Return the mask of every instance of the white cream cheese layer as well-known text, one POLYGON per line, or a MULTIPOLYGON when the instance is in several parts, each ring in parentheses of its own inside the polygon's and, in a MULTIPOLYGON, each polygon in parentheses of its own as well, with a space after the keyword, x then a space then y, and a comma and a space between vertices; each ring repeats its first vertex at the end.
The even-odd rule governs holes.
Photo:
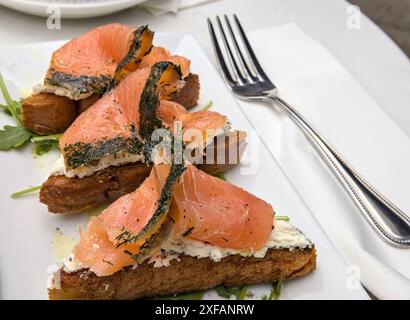
MULTIPOLYGON (((232 255, 240 255, 244 257, 248 257, 253 256, 257 258, 264 258, 269 249, 287 249, 291 251, 310 248, 314 245, 302 232, 287 221, 275 221, 275 226, 267 242, 260 250, 252 252, 247 252, 214 246, 198 241, 185 239, 185 238, 167 241, 162 247, 160 251, 149 258, 148 263, 153 263, 155 268, 164 267, 169 266, 172 260, 179 260, 180 255, 185 255, 198 258, 208 258, 218 263, 223 258, 232 255)), ((70 258, 66 259, 63 264, 63 270, 67 272, 72 272, 81 269, 81 265, 76 262, 74 256, 70 256, 70 258)))
POLYGON ((162 251, 168 253, 165 255, 160 253, 150 258, 149 262, 153 262, 155 267, 168 266, 170 261, 168 255, 169 253, 173 254, 177 253, 199 258, 208 258, 218 263, 221 259, 230 255, 240 255, 246 257, 253 256, 257 258, 264 258, 269 249, 287 249, 291 251, 298 249, 312 248, 312 242, 299 230, 287 221, 275 221, 275 226, 271 234, 269 239, 264 246, 260 250, 252 252, 247 252, 214 246, 198 241, 183 238, 169 241, 162 246, 162 251))
POLYGON ((96 165, 82 165, 74 169, 68 170, 65 165, 64 159, 62 155, 59 157, 53 167, 50 175, 55 176, 59 175, 63 175, 71 178, 73 177, 77 177, 81 178, 92 175, 94 173, 110 166, 118 166, 127 164, 131 163, 144 162, 145 158, 142 154, 131 154, 124 152, 118 152, 120 153, 111 154, 104 157, 100 159, 96 165))
MULTIPOLYGON (((63 175, 70 178, 76 177, 81 178, 92 175, 94 173, 111 166, 119 166, 132 163, 143 162, 146 160, 143 154, 132 154, 125 152, 117 152, 119 153, 110 154, 99 159, 98 163, 94 165, 82 165, 74 169, 67 169, 62 155, 58 158, 53 167, 51 171, 50 175, 53 176, 63 175)), ((229 121, 224 128, 217 131, 215 133, 212 137, 207 137, 204 150, 208 145, 212 143, 215 137, 220 136, 227 134, 230 130, 231 126, 230 126, 229 121)), ((193 147, 192 145, 189 147, 193 147)))
POLYGON ((41 93, 50 93, 54 94, 58 96, 63 96, 68 98, 72 100, 81 100, 91 96, 93 94, 89 92, 86 93, 76 94, 73 91, 63 87, 44 84, 38 84, 33 87, 33 92, 34 94, 41 93))

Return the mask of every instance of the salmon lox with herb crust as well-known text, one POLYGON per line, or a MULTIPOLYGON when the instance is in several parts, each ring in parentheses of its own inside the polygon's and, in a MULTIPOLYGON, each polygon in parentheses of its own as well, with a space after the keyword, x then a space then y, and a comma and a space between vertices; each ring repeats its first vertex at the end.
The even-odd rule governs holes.
POLYGON ((136 191, 120 198, 106 209, 97 217, 92 217, 87 227, 81 234, 81 240, 66 263, 52 279, 49 294, 51 299, 70 298, 100 298, 139 298, 169 293, 178 293, 201 289, 208 289, 221 284, 240 285, 285 279, 305 275, 315 269, 315 252, 313 244, 302 233, 287 222, 279 221, 274 224, 274 210, 270 204, 238 187, 202 172, 190 164, 180 165, 163 165, 155 165, 150 175, 136 191), (207 279, 202 279, 202 275, 194 273, 203 269, 206 264, 209 272, 213 270, 218 272, 207 279), (161 279, 161 287, 155 274, 168 276, 161 279), (172 270, 182 272, 169 277, 172 270), (254 265, 254 275, 248 274, 254 265), (242 266, 234 267, 241 260, 242 266), (183 271, 188 265, 192 270, 183 271), (187 277, 188 272, 192 278, 187 277))
MULTIPOLYGON (((103 211, 98 218, 93 218, 87 230, 82 234, 80 244, 73 250, 76 261, 83 267, 88 268, 99 276, 107 276, 133 263, 133 257, 139 257, 144 249, 149 251, 157 249, 161 244, 152 245, 153 239, 159 234, 162 227, 172 229, 166 237, 190 239, 221 247, 250 252, 260 250, 268 239, 273 227, 274 212, 271 205, 240 188, 218 178, 211 176, 188 164, 186 166, 185 172, 179 171, 180 178, 171 175, 170 165, 154 165, 150 175, 136 191, 120 198, 103 211), (169 185, 165 188, 167 177, 172 178, 175 185, 169 185), (95 225, 99 225, 98 231, 95 225)), ((167 238, 158 240, 166 242, 167 238)))
POLYGON ((132 162, 144 162, 146 155, 144 151, 144 141, 151 139, 152 132, 156 129, 166 128, 172 125, 174 121, 181 121, 182 125, 191 129, 195 129, 204 134, 207 130, 212 129, 215 133, 211 137, 203 136, 205 144, 208 138, 213 139, 215 135, 224 134, 228 127, 228 121, 225 116, 215 112, 207 111, 188 113, 185 108, 174 102, 162 101, 177 91, 183 84, 181 77, 180 68, 171 62, 158 62, 151 67, 140 69, 130 74, 106 95, 78 117, 62 136, 59 141, 66 169, 80 177, 84 176, 84 170, 91 169, 97 171, 114 164, 119 165, 132 162))
POLYGON ((82 100, 94 94, 102 96, 113 83, 113 79, 118 82, 131 72, 149 67, 160 61, 168 61, 177 65, 181 70, 183 78, 187 77, 190 71, 190 60, 184 57, 171 54, 167 49, 159 47, 153 47, 154 32, 145 25, 135 29, 129 26, 118 23, 114 23, 98 27, 77 38, 70 41, 54 52, 51 59, 49 68, 44 79, 44 85, 38 91, 51 93, 68 97, 73 100, 82 100))
POLYGON ((42 91, 52 92, 58 95, 63 95, 75 100, 83 99, 94 94, 103 94, 115 76, 117 70, 126 73, 136 70, 140 61, 152 48, 153 33, 146 25, 136 29, 122 24, 114 23, 98 27, 77 38, 70 41, 54 52, 51 59, 50 65, 45 78, 42 91))

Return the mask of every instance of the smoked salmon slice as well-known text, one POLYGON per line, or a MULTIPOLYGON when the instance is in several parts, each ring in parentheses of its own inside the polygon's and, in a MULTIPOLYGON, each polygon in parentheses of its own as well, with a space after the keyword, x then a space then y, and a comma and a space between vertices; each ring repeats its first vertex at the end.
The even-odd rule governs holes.
POLYGON ((198 142, 200 147, 204 148, 209 140, 222 133, 223 133, 229 124, 227 117, 216 112, 210 111, 187 112, 185 108, 177 103, 170 101, 162 100, 157 111, 157 115, 161 120, 165 127, 175 133, 175 126, 176 122, 180 122, 183 140, 185 144, 193 142, 198 142), (200 141, 195 141, 198 140, 198 134, 200 141))
POLYGON ((251 251, 260 249, 266 242, 272 231, 274 214, 272 206, 241 188, 221 179, 211 176, 187 163, 187 168, 181 179, 174 188, 173 199, 175 205, 172 209, 172 218, 176 221, 175 228, 175 236, 182 236, 221 247, 240 250, 251 251))
MULTIPOLYGON (((154 166, 149 176, 139 188, 135 192, 125 195, 116 201, 99 216, 103 226, 109 231, 109 237, 112 242, 116 242, 117 237, 122 233, 124 229, 133 234, 139 234, 149 222, 158 205, 159 199, 170 171, 170 165, 163 164, 154 166)), ((159 230, 151 230, 156 233, 159 230)))
POLYGON ((114 23, 98 27, 75 39, 71 40, 53 53, 42 91, 66 96, 74 100, 82 100, 94 94, 101 95, 125 77, 128 73, 138 69, 150 67, 159 61, 169 61, 180 67, 183 78, 189 74, 190 66, 190 60, 181 56, 173 55, 165 48, 152 46, 154 33, 146 26, 142 26, 136 29, 123 24, 114 23))
POLYGON ((145 244, 153 240, 167 219, 172 195, 172 190, 176 180, 183 172, 183 166, 172 166, 163 164, 154 166, 149 176, 135 192, 121 197, 102 212, 100 216, 91 219, 85 231, 81 233, 80 243, 74 248, 73 252, 76 262, 84 268, 88 268, 100 276, 109 275, 136 261, 131 257, 140 254, 145 244))
POLYGON ((98 275, 100 276, 112 274, 120 270, 125 266, 135 263, 131 256, 125 253, 126 250, 133 252, 138 249, 138 244, 124 244, 123 249, 118 249, 110 240, 107 232, 102 223, 98 217, 91 217, 86 230, 80 233, 81 237, 80 243, 74 247, 73 252, 76 261, 84 268, 88 268, 98 275))
POLYGON ((118 76, 123 75, 128 72, 136 70, 140 61, 152 48, 153 33, 146 25, 136 29, 122 24, 114 23, 98 27, 75 39, 71 40, 53 53, 48 71, 45 78, 44 83, 47 91, 53 91, 59 95, 65 95, 72 99, 76 100, 83 99, 94 94, 103 94, 118 71, 118 76))
MULTIPOLYGON (((240 188, 220 179, 206 174, 189 164, 171 165, 154 165, 150 175, 135 192, 122 197, 105 209, 101 215, 92 219, 85 232, 82 233, 80 242, 74 249, 74 258, 83 268, 88 268, 100 276, 109 275, 136 262, 130 258, 140 254, 143 247, 150 249, 152 239, 166 227, 172 226, 171 231, 160 243, 179 237, 190 239, 221 247, 250 252, 260 249, 268 240, 273 227, 274 211, 269 204, 240 188)), ((154 250, 148 251, 152 254, 154 250)))
POLYGON ((184 57, 177 55, 172 55, 166 48, 154 46, 148 54, 143 57, 139 65, 140 68, 148 67, 153 65, 157 62, 162 61, 168 61, 178 65, 181 69, 182 78, 185 78, 189 74, 191 61, 184 57))

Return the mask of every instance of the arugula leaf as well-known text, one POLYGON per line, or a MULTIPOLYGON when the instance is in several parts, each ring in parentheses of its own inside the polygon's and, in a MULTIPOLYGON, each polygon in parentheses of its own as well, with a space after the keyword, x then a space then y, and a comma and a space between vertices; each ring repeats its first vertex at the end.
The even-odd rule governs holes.
POLYGON ((21 119, 20 120, 21 107, 21 103, 13 100, 12 99, 9 93, 5 84, 2 76, 0 72, 0 89, 5 100, 7 105, 2 105, 2 107, 5 112, 10 114, 15 120, 18 126, 22 126, 21 119))
POLYGON ((15 127, 7 125, 5 126, 4 126, 3 130, 0 130, 0 150, 8 150, 12 148, 16 148, 20 146, 30 139, 30 138, 32 134, 26 129, 22 127, 15 127))
POLYGON ((247 295, 248 291, 248 287, 246 286, 240 286, 238 291, 235 294, 237 300, 244 300, 246 295, 247 295))
POLYGON ((0 150, 7 150, 19 147, 31 138, 31 142, 35 142, 34 150, 37 155, 42 155, 51 150, 54 146, 58 145, 58 140, 62 134, 58 134, 46 136, 39 136, 24 128, 21 121, 21 113, 22 103, 12 99, 7 89, 2 76, 0 72, 0 90, 7 105, 0 104, 0 108, 7 114, 13 117, 17 125, 15 127, 6 125, 0 132, 0 150))
POLYGON ((231 289, 226 287, 222 285, 217 287, 216 286, 215 290, 219 296, 229 299, 232 294, 233 293, 229 290, 231 289))
MULTIPOLYGON (((40 156, 47 153, 48 152, 54 147, 58 147, 58 141, 54 140, 43 140, 41 141, 35 142, 34 149, 35 154, 40 156)), ((33 141, 33 139, 30 140, 33 141)))
POLYGON ((5 113, 10 116, 11 116, 11 114, 7 105, 0 104, 0 107, 3 111, 5 113))
POLYGON ((282 287, 282 281, 280 280, 272 284, 272 289, 270 294, 268 298, 268 300, 279 300, 280 298, 282 287))
POLYGON ((246 286, 242 286, 226 287, 222 285, 217 287, 216 286, 215 290, 219 296, 230 299, 229 298, 233 295, 235 296, 237 300, 243 300, 245 297, 248 291, 248 287, 246 286))

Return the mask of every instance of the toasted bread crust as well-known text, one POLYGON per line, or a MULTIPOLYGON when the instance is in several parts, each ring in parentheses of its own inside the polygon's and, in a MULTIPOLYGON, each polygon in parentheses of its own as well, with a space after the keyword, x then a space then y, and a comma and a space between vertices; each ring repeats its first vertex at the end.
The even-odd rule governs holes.
POLYGON ((89 208, 93 208, 108 202, 114 201, 119 197, 135 190, 144 180, 149 174, 151 168, 142 163, 131 164, 115 167, 110 167, 100 171, 94 175, 82 178, 69 178, 65 176, 50 176, 42 186, 40 193, 40 201, 48 206, 48 211, 56 213, 66 213, 79 212, 89 208))
POLYGON ((234 255, 223 258, 220 262, 215 262, 207 258, 198 258, 187 256, 181 256, 179 261, 173 259, 168 267, 155 268, 152 263, 144 263, 135 268, 128 267, 110 276, 98 277, 92 272, 85 269, 70 273, 61 270, 59 275, 60 283, 60 289, 49 289, 49 299, 134 299, 175 294, 199 290, 206 290, 221 285, 229 286, 254 284, 282 280, 286 280, 303 276, 315 270, 316 266, 316 252, 314 248, 301 250, 270 249, 264 258, 246 257, 234 255))
POLYGON ((182 105, 187 109, 189 109, 197 105, 199 98, 200 88, 200 84, 198 75, 190 73, 185 79, 185 83, 184 87, 171 98, 170 100, 178 103, 182 105))
POLYGON ((77 116, 77 109, 76 102, 67 98, 48 93, 39 93, 41 94, 36 94, 29 97, 24 100, 22 106, 22 121, 25 127, 36 134, 43 135, 64 132, 77 116))
MULTIPOLYGON (((126 165, 109 167, 89 176, 82 178, 70 178, 62 175, 56 176, 51 176, 44 182, 40 191, 40 201, 48 206, 49 211, 55 213, 73 213, 82 211, 89 208, 97 207, 103 204, 111 202, 122 196, 135 190, 144 180, 149 174, 152 168, 142 163, 135 163, 126 165)), ((219 154, 218 150, 225 154, 224 163, 206 164, 199 165, 200 169, 210 174, 224 173, 239 163, 239 160, 245 148, 245 140, 246 134, 241 131, 233 131, 227 135, 227 138, 214 144, 215 154, 219 154), (237 135, 238 140, 229 140, 228 137, 237 135), (237 155, 235 159, 229 158, 233 155, 237 155)), ((215 158, 215 162, 219 159, 215 158)))
MULTIPOLYGON (((41 135, 49 135, 64 132, 72 123, 79 114, 87 109, 99 99, 99 96, 95 94, 83 100, 75 101, 63 96, 58 96, 51 93, 40 93, 32 95, 24 100, 22 106, 22 121, 24 126, 31 131, 41 135)), ((179 103, 188 109, 196 105, 199 98, 199 92, 200 88, 198 75, 190 74, 185 79, 185 85, 171 100, 179 103)))

